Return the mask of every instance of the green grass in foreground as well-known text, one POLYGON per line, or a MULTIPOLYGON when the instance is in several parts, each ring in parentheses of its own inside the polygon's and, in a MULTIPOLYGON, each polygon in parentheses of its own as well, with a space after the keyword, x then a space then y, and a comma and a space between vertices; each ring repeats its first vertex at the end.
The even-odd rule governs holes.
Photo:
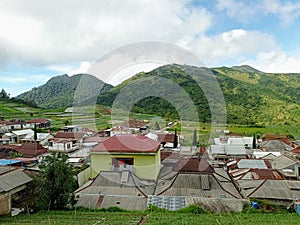
POLYGON ((284 225, 289 224, 299 224, 300 219, 300 215, 293 213, 280 213, 276 214, 270 213, 239 213, 217 214, 195 214, 191 213, 169 212, 162 211, 160 212, 151 212, 147 211, 143 212, 114 212, 92 211, 51 211, 47 212, 41 212, 30 215, 21 215, 14 217, 8 217, 0 218, 0 225, 21 224, 25 225, 38 224, 47 224, 51 225, 68 224, 76 225, 113 224, 136 224, 140 220, 142 216, 147 215, 145 224, 170 225, 196 224, 219 225, 234 225, 238 224, 242 225, 253 224, 265 225, 274 224, 280 224, 284 225))

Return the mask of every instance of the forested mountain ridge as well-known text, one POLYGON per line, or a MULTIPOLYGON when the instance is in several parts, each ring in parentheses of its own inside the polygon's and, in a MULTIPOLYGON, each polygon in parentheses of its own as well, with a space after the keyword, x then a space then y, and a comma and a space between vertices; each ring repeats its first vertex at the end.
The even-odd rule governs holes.
POLYGON ((178 65, 174 64, 163 66, 146 73, 141 72, 123 82, 115 87, 104 83, 92 75, 82 74, 75 75, 70 77, 66 75, 57 76, 50 79, 47 83, 22 94, 16 98, 34 101, 40 108, 58 108, 72 106, 74 103, 74 94, 76 90, 76 100, 88 102, 89 95, 91 89, 101 90, 98 100, 98 104, 111 107, 117 98, 123 97, 125 88, 130 95, 125 98, 124 105, 128 105, 144 92, 149 92, 154 94, 140 99, 134 105, 132 112, 149 113, 168 118, 179 118, 178 109, 185 109, 186 114, 193 114, 186 102, 186 96, 187 94, 198 112, 199 120, 203 122, 210 122, 211 118, 211 109, 205 92, 210 91, 209 88, 203 91, 202 87, 210 87, 209 79, 214 76, 225 100, 227 113, 226 117, 228 123, 236 124, 259 125, 300 125, 300 74, 279 74, 265 73, 246 65, 233 67, 201 68, 185 65, 178 65), (174 94, 171 90, 177 86, 182 90, 174 94), (165 79, 167 85, 173 85, 163 87, 160 79, 165 79), (167 99, 168 96, 175 100, 176 106, 167 99), (200 81, 202 85, 201 89, 199 85, 200 81), (160 96, 161 90, 165 90, 160 96), (85 82, 81 82, 84 77, 85 82))
POLYGON ((76 96, 78 101, 83 101, 89 99, 89 90, 94 89, 99 90, 99 94, 108 90, 113 87, 111 85, 107 84, 93 76, 88 74, 77 74, 72 76, 64 75, 55 76, 49 80, 44 85, 35 88, 16 97, 22 99, 29 99, 34 101, 38 107, 45 108, 59 108, 72 106, 74 103, 74 94, 76 90, 76 96))
MULTIPOLYGON (((184 65, 177 65, 173 64, 160 67, 147 73, 142 72, 137 74, 119 85, 100 95, 97 102, 104 105, 111 106, 121 90, 132 83, 136 82, 142 78, 148 78, 151 84, 155 86, 155 80, 150 77, 162 77, 171 81, 179 85, 191 98, 199 114, 199 120, 205 122, 209 122, 211 116, 208 102, 203 91, 190 75, 191 73, 202 78, 201 82, 205 82, 207 74, 209 73, 214 75, 223 93, 226 104, 228 122, 233 124, 268 125, 272 124, 277 125, 300 124, 300 74, 279 74, 265 73, 257 70, 249 66, 220 67, 211 69, 205 68, 200 68, 184 65)), ((148 97, 135 104, 133 111, 143 113, 153 113, 157 115, 171 117, 178 117, 175 107, 167 101, 162 98, 154 97, 148 97)), ((183 96, 176 96, 180 99, 183 96)), ((183 103, 182 107, 185 107, 183 103)))

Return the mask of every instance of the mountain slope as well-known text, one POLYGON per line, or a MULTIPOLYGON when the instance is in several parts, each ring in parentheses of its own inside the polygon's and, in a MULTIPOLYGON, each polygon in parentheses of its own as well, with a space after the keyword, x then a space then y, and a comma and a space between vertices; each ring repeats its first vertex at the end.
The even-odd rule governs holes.
POLYGON ((113 87, 112 86, 103 82, 95 77, 91 75, 85 74, 80 74, 74 75, 70 77, 66 74, 51 78, 47 83, 39 87, 34 88, 30 91, 21 94, 16 98, 23 99, 29 99, 35 101, 38 107, 45 108, 56 108, 72 106, 75 102, 74 101, 74 94, 76 91, 76 101, 79 102, 87 101, 89 97, 90 90, 99 90, 99 94, 108 90, 113 87))
MULTIPOLYGON (((190 75, 193 74, 202 84, 205 87, 210 85, 208 73, 213 73, 221 88, 225 99, 227 112, 228 123, 239 124, 265 125, 274 124, 300 124, 300 74, 274 74, 261 72, 249 66, 224 67, 208 69, 209 68, 200 68, 184 65, 166 65, 147 73, 140 73, 111 89, 107 92, 100 95, 98 99, 99 104, 111 106, 116 98, 121 96, 118 94, 130 86, 134 87, 131 93, 132 97, 139 94, 138 86, 131 86, 141 80, 146 79, 149 85, 143 85, 143 89, 155 90, 156 85, 159 85, 159 81, 155 82, 160 77, 168 80, 172 83, 179 85, 189 96, 197 110, 199 115, 199 120, 204 122, 209 121, 211 116, 209 103, 204 93, 210 90, 202 90, 190 75)), ((178 113, 173 105, 163 97, 158 97, 154 91, 154 97, 147 97, 135 103, 132 111, 143 113, 153 113, 157 115, 171 117, 179 118, 178 113)), ((172 98, 177 99, 180 103, 176 108, 186 107, 183 94, 178 94, 172 98)), ((187 108, 186 113, 191 112, 187 108)))

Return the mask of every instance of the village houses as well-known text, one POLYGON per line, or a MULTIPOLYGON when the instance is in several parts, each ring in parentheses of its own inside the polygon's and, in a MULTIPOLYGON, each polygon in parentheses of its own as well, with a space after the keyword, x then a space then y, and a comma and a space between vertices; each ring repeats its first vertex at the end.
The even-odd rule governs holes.
POLYGON ((68 162, 80 169, 77 178, 79 186, 74 195, 79 196, 77 205, 92 208, 104 208, 115 206, 130 210, 145 210, 149 205, 153 205, 170 210, 176 210, 192 204, 199 204, 208 210, 223 211, 240 211, 249 198, 265 199, 288 206, 296 199, 300 198, 299 163, 299 141, 291 141, 283 136, 273 138, 270 133, 260 140, 244 136, 230 136, 229 133, 213 139, 211 145, 191 148, 184 147, 184 136, 162 131, 151 130, 147 123, 135 121, 123 123, 99 133, 77 125, 71 125, 63 126, 59 132, 48 132, 47 130, 51 125, 51 121, 47 119, 32 119, 26 122, 21 120, 1 121, 0 126, 0 178, 14 183, 14 185, 0 185, 0 214, 8 214, 13 212, 14 207, 12 199, 27 193, 31 186, 32 179, 31 172, 38 173, 38 162, 52 151, 58 151, 66 153, 69 157, 68 162), (36 127, 45 129, 45 133, 36 133, 36 127))

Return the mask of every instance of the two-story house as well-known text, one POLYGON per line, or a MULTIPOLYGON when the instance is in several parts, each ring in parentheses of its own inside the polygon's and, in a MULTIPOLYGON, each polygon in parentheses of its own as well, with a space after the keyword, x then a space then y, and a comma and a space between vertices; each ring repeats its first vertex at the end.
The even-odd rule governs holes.
POLYGON ((94 177, 101 171, 121 171, 128 170, 134 173, 139 177, 144 179, 155 180, 160 170, 160 151, 161 147, 159 142, 142 135, 130 134, 125 134, 121 135, 115 135, 101 143, 92 148, 90 153, 91 159, 91 168, 92 176, 94 177))

